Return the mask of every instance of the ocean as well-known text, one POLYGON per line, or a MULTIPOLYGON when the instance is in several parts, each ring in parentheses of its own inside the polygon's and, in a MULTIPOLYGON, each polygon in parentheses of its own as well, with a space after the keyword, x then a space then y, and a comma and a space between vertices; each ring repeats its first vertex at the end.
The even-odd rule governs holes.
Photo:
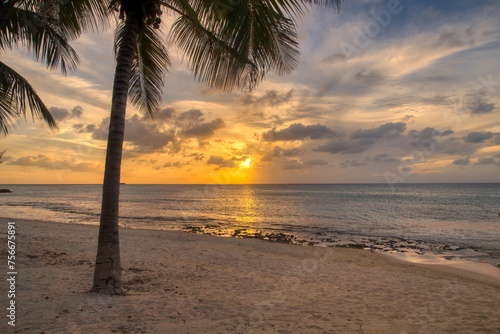
MULTIPOLYGON (((417 254, 437 254, 447 259, 467 259, 488 262, 496 266, 500 266, 500 184, 397 184, 393 190, 386 184, 316 184, 284 185, 121 185, 120 227, 174 230, 209 234, 225 237, 244 237, 315 246, 336 246, 362 248, 391 252, 413 252, 417 254)), ((51 221, 65 223, 98 224, 101 198, 101 185, 0 185, 14 192, 0 194, 0 217, 18 219, 51 221)))

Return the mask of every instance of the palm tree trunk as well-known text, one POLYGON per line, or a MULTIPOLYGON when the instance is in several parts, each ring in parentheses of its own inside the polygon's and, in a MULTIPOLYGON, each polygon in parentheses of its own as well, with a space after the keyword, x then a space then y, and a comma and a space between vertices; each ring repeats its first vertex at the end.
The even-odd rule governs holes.
POLYGON ((90 291, 108 294, 123 294, 121 275, 118 218, 119 208, 120 174, 125 125, 125 117, 132 63, 136 51, 139 28, 139 20, 132 15, 127 15, 125 23, 123 38, 119 47, 114 82, 109 130, 103 187, 100 223, 93 287, 90 291))

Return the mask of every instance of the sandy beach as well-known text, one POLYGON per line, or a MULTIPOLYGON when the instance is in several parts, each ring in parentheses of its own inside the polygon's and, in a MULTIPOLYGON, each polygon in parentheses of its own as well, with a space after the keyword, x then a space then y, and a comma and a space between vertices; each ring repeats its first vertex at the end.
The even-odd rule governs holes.
MULTIPOLYGON (((86 293, 91 288, 98 227, 92 226, 16 220, 16 327, 9 326, 4 315, 0 328, 3 333, 270 333, 500 333, 500 281, 475 274, 463 274, 459 271, 437 270, 433 267, 399 262, 369 251, 356 249, 307 247, 247 239, 223 238, 179 232, 121 229, 123 280, 127 292, 126 296, 109 297, 86 293)), ((0 219, 3 228, 2 257, 7 261, 7 219, 0 219)), ((2 308, 6 313, 8 284, 2 279, 2 308)))

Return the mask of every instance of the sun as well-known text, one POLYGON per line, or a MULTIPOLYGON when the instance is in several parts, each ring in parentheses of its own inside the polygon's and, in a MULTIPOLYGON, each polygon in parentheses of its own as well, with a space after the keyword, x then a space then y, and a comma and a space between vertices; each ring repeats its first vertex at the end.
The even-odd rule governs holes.
POLYGON ((252 160, 253 159, 249 158, 244 161, 240 163, 241 168, 242 167, 249 168, 251 166, 252 160))

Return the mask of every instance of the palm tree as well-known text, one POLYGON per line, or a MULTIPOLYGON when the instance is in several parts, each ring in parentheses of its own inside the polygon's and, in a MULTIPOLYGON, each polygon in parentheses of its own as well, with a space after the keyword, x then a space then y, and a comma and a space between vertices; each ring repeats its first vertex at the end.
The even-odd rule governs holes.
MULTIPOLYGON (((63 0, 0 0, 0 52, 20 47, 26 49, 35 60, 45 63, 48 68, 53 69, 60 68, 64 74, 75 69, 79 61, 77 54, 69 44, 69 41, 79 36, 82 32, 97 29, 105 24, 108 13, 106 5, 102 0, 77 0, 73 1, 63 0)), ((44 103, 26 79, 6 64, 0 61, 0 133, 7 135, 11 123, 26 117, 27 109, 31 111, 32 117, 42 119, 52 128, 56 128, 56 123, 44 103)))
POLYGON ((118 221, 120 176, 127 98, 131 96, 131 102, 153 116, 160 106, 163 84, 163 74, 170 64, 166 48, 157 30, 160 26, 162 11, 168 11, 177 17, 170 30, 170 41, 176 43, 185 53, 189 68, 196 78, 212 87, 228 91, 245 88, 253 89, 269 70, 273 70, 280 74, 290 73, 297 64, 299 55, 295 20, 303 14, 309 4, 323 5, 338 8, 340 0, 147 0, 112 0, 110 7, 119 13, 121 21, 117 28, 115 40, 116 64, 105 167, 99 235, 93 286, 91 291, 109 294, 122 294, 118 221))

